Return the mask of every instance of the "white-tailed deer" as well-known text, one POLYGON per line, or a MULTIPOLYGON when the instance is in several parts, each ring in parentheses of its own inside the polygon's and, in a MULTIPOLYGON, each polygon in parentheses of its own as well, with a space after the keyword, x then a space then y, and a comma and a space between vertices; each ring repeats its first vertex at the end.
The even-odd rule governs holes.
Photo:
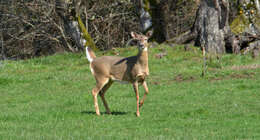
POLYGON ((104 56, 96 58, 94 52, 87 46, 86 51, 87 58, 90 63, 90 69, 96 80, 96 86, 92 89, 92 93, 94 100, 94 104, 97 115, 100 115, 98 104, 97 95, 100 95, 104 105, 108 114, 111 114, 110 110, 104 96, 109 87, 111 86, 114 81, 118 81, 127 82, 132 84, 136 94, 137 106, 136 116, 140 116, 139 108, 143 105, 145 98, 148 93, 148 88, 145 79, 149 74, 148 61, 148 39, 151 35, 151 32, 148 32, 146 36, 131 32, 132 39, 138 40, 138 44, 139 50, 138 54, 136 56, 126 57, 126 58, 115 56, 104 56), (138 84, 142 84, 145 90, 145 93, 140 103, 139 101, 139 97, 138 84))

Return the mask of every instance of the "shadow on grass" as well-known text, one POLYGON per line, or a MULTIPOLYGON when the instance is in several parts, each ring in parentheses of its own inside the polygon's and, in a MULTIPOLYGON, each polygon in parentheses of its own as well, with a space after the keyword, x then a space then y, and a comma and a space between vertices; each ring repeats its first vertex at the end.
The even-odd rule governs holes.
MULTIPOLYGON (((101 112, 101 115, 125 115, 128 113, 126 112, 111 112, 111 114, 107 114, 106 112, 101 112)), ((92 114, 92 115, 97 113, 94 111, 83 111, 80 113, 85 114, 92 114)))

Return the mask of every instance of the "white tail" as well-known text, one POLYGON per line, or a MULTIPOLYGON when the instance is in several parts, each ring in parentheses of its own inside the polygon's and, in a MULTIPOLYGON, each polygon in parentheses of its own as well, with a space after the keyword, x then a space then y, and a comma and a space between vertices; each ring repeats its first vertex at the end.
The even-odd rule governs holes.
POLYGON ((88 47, 86 47, 86 56, 89 62, 91 63, 92 62, 95 57, 96 59, 96 57, 93 51, 88 47))
POLYGON ((108 114, 111 114, 110 110, 104 96, 105 92, 107 91, 114 81, 124 81, 132 84, 136 94, 137 104, 137 111, 135 115, 140 116, 139 108, 143 105, 145 98, 148 93, 148 88, 145 79, 149 74, 148 61, 148 38, 151 34, 151 32, 148 32, 147 36, 138 34, 131 31, 131 36, 139 42, 139 50, 138 55, 124 58, 116 56, 104 56, 96 58, 94 52, 90 48, 86 48, 87 59, 91 62, 90 65, 91 70, 96 80, 96 86, 92 89, 92 93, 94 100, 95 109, 97 115, 101 115, 100 114, 97 98, 98 93, 99 94, 105 107, 108 114), (144 98, 139 103, 139 97, 138 84, 142 84, 145 90, 144 98))

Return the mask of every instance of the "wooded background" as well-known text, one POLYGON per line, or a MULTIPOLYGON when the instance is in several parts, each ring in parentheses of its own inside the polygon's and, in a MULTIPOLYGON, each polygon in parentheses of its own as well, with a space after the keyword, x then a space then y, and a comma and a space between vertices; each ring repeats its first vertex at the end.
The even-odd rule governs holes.
POLYGON ((88 33, 92 38, 96 46, 101 50, 105 50, 118 47, 124 47, 129 43, 135 43, 130 41, 130 32, 132 31, 144 33, 149 30, 153 30, 153 38, 150 40, 159 43, 190 44, 205 48, 207 52, 221 54, 226 52, 239 54, 248 52, 251 50, 259 50, 260 42, 260 19, 259 21, 260 9, 259 0, 162 0, 87 0, 8 0, 0 0, 0 59, 24 59, 68 51, 73 52, 79 52, 84 50, 85 41, 78 25, 77 14, 82 18, 88 33))

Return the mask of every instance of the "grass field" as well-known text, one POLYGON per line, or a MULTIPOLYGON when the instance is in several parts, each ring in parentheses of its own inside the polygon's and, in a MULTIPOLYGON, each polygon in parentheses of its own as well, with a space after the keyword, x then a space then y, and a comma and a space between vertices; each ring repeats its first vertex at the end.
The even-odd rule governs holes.
MULTIPOLYGON (((141 109, 141 117, 137 118, 135 114, 136 108, 135 94, 131 85, 123 85, 116 83, 108 90, 106 97, 111 110, 113 114, 109 115, 105 114, 105 109, 99 97, 99 104, 102 116, 96 116, 92 96, 90 92, 95 83, 94 79, 90 72, 89 65, 84 54, 59 54, 52 56, 22 61, 11 61, 1 62, 0 67, 0 139, 7 140, 39 140, 37 139, 50 140, 107 139, 158 139, 162 140, 175 139, 177 140, 182 139, 225 139, 229 140, 234 139, 260 139, 260 59, 253 59, 249 56, 228 54, 221 56, 221 59, 208 59, 208 68, 205 77, 201 77, 203 60, 199 48, 192 48, 188 51, 184 51, 183 47, 174 47, 160 46, 155 48, 150 48, 149 59, 150 75, 148 79, 148 84, 150 92, 144 105, 141 109), (166 52, 168 56, 165 56, 161 59, 157 59, 155 55, 161 52, 166 52)), ((128 56, 133 55, 138 51, 135 47, 115 50, 122 56, 128 56)), ((114 52, 105 52, 105 55, 112 55, 114 52)), ((141 87, 141 97, 144 91, 141 87)), ((99 52, 98 56, 103 55, 99 52)))

